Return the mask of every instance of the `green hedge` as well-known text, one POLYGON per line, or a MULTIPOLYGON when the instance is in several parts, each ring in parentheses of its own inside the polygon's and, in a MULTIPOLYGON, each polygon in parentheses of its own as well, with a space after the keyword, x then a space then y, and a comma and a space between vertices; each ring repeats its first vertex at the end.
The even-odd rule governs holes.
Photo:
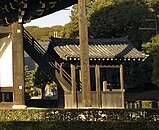
POLYGON ((31 122, 26 121, 28 122, 0 122, 0 130, 158 130, 159 128, 159 122, 83 122, 79 121, 61 122, 54 121, 48 122, 33 122, 35 121, 31 122))
POLYGON ((159 130, 159 110, 157 109, 115 109, 117 110, 107 109, 34 109, 18 110, 14 110, 10 109, 12 110, 0 110, 0 130, 54 130, 77 130, 75 129, 84 130, 159 130))
POLYGON ((128 121, 126 122, 135 121, 159 121, 159 110, 157 109, 115 109, 117 110, 112 109, 108 110, 110 109, 34 109, 18 110, 14 110, 10 109, 12 110, 0 110, 0 121, 93 121, 128 121))

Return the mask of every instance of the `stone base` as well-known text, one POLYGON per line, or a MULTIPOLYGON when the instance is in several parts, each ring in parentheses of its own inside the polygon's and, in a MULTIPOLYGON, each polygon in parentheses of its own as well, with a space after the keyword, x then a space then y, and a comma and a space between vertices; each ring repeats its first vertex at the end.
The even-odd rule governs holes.
POLYGON ((14 105, 13 104, 12 109, 26 109, 28 107, 25 105, 14 105))

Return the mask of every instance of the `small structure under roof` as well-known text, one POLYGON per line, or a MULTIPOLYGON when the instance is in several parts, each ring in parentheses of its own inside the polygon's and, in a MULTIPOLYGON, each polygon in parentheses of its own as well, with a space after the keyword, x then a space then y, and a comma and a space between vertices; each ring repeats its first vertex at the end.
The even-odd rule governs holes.
MULTIPOLYGON (((143 61, 149 56, 137 50, 130 42, 126 37, 122 38, 100 39, 89 39, 89 46, 90 76, 91 88, 92 108, 124 108, 124 87, 123 66, 123 62, 133 61, 138 61, 142 60, 143 61)), ((65 104, 65 108, 82 108, 82 95, 81 88, 82 90, 81 77, 81 72, 79 63, 80 59, 80 49, 79 40, 75 39, 66 39, 56 38, 52 38, 48 48, 48 54, 52 56, 55 61, 61 64, 61 65, 67 72, 71 74, 71 90, 64 93, 65 104)), ((61 70, 61 75, 63 75, 61 70)), ((51 57, 49 60, 51 61, 51 57)))
MULTIPOLYGON (((102 39, 89 39, 89 57, 90 61, 94 61, 99 60, 97 61, 113 60, 117 61, 126 60, 143 60, 149 56, 137 50, 130 42, 125 36, 124 38, 120 38, 102 39)), ((51 38, 51 42, 50 45, 58 56, 63 60, 69 61, 72 60, 79 60, 80 58, 80 49, 79 40, 75 39, 67 39, 55 38, 51 38)))

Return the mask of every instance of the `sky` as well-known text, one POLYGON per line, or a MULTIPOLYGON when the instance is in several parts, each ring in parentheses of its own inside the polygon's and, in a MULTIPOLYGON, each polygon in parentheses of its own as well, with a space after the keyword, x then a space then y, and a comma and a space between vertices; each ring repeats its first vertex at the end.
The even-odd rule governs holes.
POLYGON ((32 26, 47 27, 51 27, 57 25, 66 25, 64 24, 69 23, 70 19, 69 17, 71 13, 71 7, 69 7, 69 8, 61 10, 52 14, 46 16, 33 20, 31 20, 31 22, 24 24, 25 28, 27 26, 32 26))

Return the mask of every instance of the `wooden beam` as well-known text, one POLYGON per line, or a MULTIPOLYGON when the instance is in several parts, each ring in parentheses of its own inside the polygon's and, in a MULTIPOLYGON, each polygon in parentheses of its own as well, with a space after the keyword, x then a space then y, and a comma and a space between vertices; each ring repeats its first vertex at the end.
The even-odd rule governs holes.
POLYGON ((62 77, 61 77, 59 72, 55 71, 55 76, 57 79, 57 80, 61 86, 63 88, 64 92, 69 93, 71 92, 71 85, 62 77))
POLYGON ((13 82, 14 90, 13 94, 14 100, 13 98, 14 105, 21 105, 19 106, 24 105, 25 107, 25 101, 24 92, 25 88, 24 83, 24 57, 23 40, 23 28, 22 24, 14 23, 12 25, 12 42, 13 46, 12 50, 13 52, 13 82))
POLYGON ((96 83, 97 99, 97 103, 98 107, 99 108, 103 107, 101 105, 101 94, 100 81, 100 66, 98 65, 96 65, 95 69, 96 83))
POLYGON ((120 68, 120 84, 122 92, 122 106, 124 109, 124 101, 125 103, 124 98, 124 84, 123 71, 123 65, 121 63, 120 68))
POLYGON ((77 108, 77 102, 76 89, 76 76, 75 65, 71 64, 71 72, 72 86, 72 106, 73 108, 77 108))
MULTIPOLYGON (((100 68, 118 68, 119 70, 120 66, 118 65, 100 65, 100 68)), ((95 65, 90 65, 90 68, 95 68, 95 65)), ((76 66, 79 68, 80 68, 80 66, 76 66)))
POLYGON ((14 87, 13 87, 7 86, 9 87, 0 87, 0 92, 13 92, 14 87))
POLYGON ((11 33, 12 31, 11 26, 0 26, 0 33, 11 33))
POLYGON ((60 67, 60 76, 63 77, 63 70, 62 66, 63 64, 61 62, 60 67))
POLYGON ((80 62, 81 68, 82 84, 82 99, 83 107, 91 107, 92 105, 91 101, 91 97, 90 80, 90 75, 89 60, 88 43, 88 31, 87 26, 86 9, 86 1, 84 0, 78 0, 78 4, 79 18, 79 31, 80 47, 80 62))

